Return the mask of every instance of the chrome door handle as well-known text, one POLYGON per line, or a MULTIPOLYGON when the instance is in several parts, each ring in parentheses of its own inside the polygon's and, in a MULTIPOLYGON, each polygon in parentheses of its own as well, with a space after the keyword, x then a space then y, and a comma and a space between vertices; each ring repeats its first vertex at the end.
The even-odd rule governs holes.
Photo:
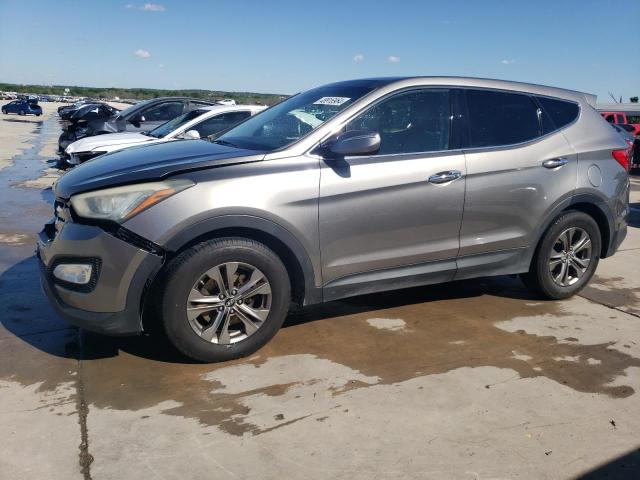
POLYGON ((462 176, 461 172, 456 170, 450 171, 445 171, 437 173, 429 177, 428 180, 430 183, 437 184, 442 184, 450 182, 459 178, 462 176))
POLYGON ((564 157, 560 157, 556 158, 544 161, 542 164, 545 168, 552 169, 560 167, 568 163, 568 159, 564 157))

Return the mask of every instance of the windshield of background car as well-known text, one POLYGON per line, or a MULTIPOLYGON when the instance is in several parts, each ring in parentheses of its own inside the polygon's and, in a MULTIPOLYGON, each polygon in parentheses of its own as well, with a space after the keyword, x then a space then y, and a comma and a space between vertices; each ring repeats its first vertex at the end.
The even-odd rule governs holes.
POLYGON ((123 110, 119 113, 118 118, 125 118, 129 116, 132 113, 151 102, 153 100, 145 100, 147 101, 142 101, 130 106, 123 110))
POLYGON ((295 142, 309 133, 374 89, 372 86, 349 86, 331 85, 310 90, 294 96, 251 118, 217 138, 215 142, 249 150, 271 151, 285 147, 295 142))
POLYGON ((188 112, 173 119, 165 123, 150 131, 147 135, 157 138, 163 138, 172 132, 189 122, 203 114, 208 110, 200 109, 188 112))

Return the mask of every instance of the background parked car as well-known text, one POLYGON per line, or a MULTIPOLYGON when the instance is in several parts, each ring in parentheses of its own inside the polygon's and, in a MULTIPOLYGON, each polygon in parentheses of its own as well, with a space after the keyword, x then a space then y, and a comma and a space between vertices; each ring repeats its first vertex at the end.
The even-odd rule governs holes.
POLYGON ((76 108, 65 110, 59 113, 60 119, 72 122, 76 122, 80 120, 88 120, 107 119, 112 117, 119 113, 119 110, 103 102, 91 102, 89 103, 85 103, 76 108))
POLYGON ((632 170, 640 168, 640 137, 636 137, 627 129, 623 128, 623 124, 612 124, 612 127, 617 131, 627 143, 631 149, 629 156, 631 160, 630 169, 632 170))
POLYGON ((640 133, 640 124, 637 120, 640 113, 640 106, 637 111, 600 111, 600 113, 604 119, 613 124, 623 124, 631 126, 634 129, 633 134, 638 136, 640 133))
POLYGON ((5 114, 14 113, 20 115, 25 115, 32 114, 38 116, 42 115, 42 108, 35 102, 30 101, 26 100, 16 100, 6 104, 2 108, 2 113, 5 114))
POLYGON ((100 155, 134 146, 140 146, 166 142, 178 139, 194 139, 205 138, 219 133, 232 127, 253 115, 265 109, 267 107, 254 105, 216 105, 188 112, 167 122, 148 132, 123 132, 83 138, 67 146, 66 153, 68 157, 67 164, 71 166, 77 165, 100 155))
POLYGON ((60 114, 68 110, 74 110, 87 103, 90 103, 87 101, 79 101, 69 105, 63 105, 57 108, 58 114, 60 114))
POLYGON ((65 150, 68 145, 81 138, 89 136, 128 131, 130 132, 149 131, 172 119, 186 112, 215 104, 212 102, 184 97, 164 97, 140 102, 120 112, 115 116, 107 119, 100 119, 90 120, 82 125, 64 132, 59 139, 59 154, 66 160, 65 150))
POLYGON ((640 126, 638 125, 628 124, 622 123, 620 124, 616 124, 616 126, 628 132, 632 135, 637 137, 640 133, 640 126))

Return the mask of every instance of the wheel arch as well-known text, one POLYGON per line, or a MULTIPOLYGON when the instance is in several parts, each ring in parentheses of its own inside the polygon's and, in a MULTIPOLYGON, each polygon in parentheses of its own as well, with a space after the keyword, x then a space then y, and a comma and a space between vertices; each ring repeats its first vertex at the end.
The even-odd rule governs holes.
POLYGON ((607 258, 611 242, 611 226, 606 214, 601 207, 593 203, 586 201, 581 201, 568 207, 563 211, 579 211, 592 217, 598 226, 601 236, 601 247, 600 258, 607 258))
POLYGON ((280 258, 289 272, 294 302, 301 305, 318 303, 322 301, 321 288, 315 286, 321 282, 316 281, 316 276, 310 256, 300 241, 287 229, 275 222, 259 217, 248 215, 225 215, 201 221, 182 230, 165 242, 166 257, 165 264, 181 252, 194 245, 211 239, 225 237, 239 237, 248 238, 264 244, 275 252, 280 258))
POLYGON ((546 215, 545 220, 539 227, 535 239, 535 243, 532 243, 533 250, 536 250, 545 233, 559 216, 568 211, 580 211, 592 217, 598 226, 601 234, 601 258, 606 258, 609 254, 610 249, 613 237, 614 225, 613 214, 604 199, 594 194, 586 193, 582 193, 573 196, 560 202, 546 215))

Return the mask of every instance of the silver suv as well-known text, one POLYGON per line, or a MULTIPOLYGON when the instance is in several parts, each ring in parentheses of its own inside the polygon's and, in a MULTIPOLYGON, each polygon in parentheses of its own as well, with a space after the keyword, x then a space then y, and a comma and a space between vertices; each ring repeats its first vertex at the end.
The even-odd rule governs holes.
POLYGON ((595 97, 578 92, 521 83, 463 78, 425 77, 357 80, 331 84, 300 93, 229 130, 216 139, 185 141, 129 149, 93 159, 61 177, 55 188, 55 215, 39 236, 38 247, 44 288, 59 314, 80 327, 109 334, 136 334, 154 324, 162 325, 172 343, 187 356, 203 361, 220 361, 250 354, 266 343, 282 325, 291 304, 307 305, 367 293, 490 275, 521 274, 525 283, 547 298, 560 299, 576 294, 591 279, 600 258, 612 255, 626 236, 629 188, 627 144, 593 108, 595 97))

